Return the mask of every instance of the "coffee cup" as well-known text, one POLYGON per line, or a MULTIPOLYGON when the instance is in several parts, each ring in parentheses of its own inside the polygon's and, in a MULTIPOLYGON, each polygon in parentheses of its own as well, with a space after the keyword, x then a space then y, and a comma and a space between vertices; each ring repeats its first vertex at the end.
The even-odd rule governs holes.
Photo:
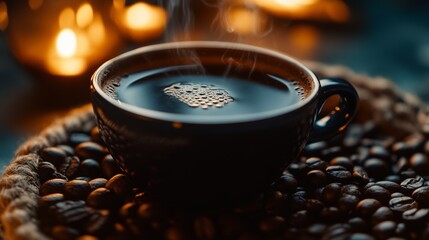
POLYGON ((295 160, 307 143, 329 138, 344 130, 355 114, 359 98, 353 86, 345 80, 335 78, 319 80, 312 71, 296 60, 282 53, 249 45, 225 42, 191 41, 146 46, 123 54, 103 64, 94 74, 91 80, 91 96, 94 110, 103 141, 123 171, 146 192, 165 199, 180 202, 209 203, 227 203, 247 200, 259 194, 277 179, 288 165, 295 160), (327 115, 321 116, 320 111, 327 99, 335 95, 339 96, 339 102, 327 115))

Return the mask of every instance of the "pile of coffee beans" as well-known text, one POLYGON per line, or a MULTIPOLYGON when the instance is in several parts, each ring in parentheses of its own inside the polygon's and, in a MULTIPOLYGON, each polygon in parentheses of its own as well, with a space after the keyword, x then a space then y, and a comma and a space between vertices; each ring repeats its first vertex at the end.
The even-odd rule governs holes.
POLYGON ((299 159, 288 167, 277 181, 258 198, 234 208, 201 210, 168 206, 147 195, 122 173, 100 139, 97 127, 90 132, 73 133, 66 144, 43 149, 40 153, 43 160, 39 163, 40 195, 38 217, 41 229, 54 239, 78 239, 82 240, 105 239, 165 239, 169 240, 196 239, 200 240, 225 239, 255 240, 262 239, 429 239, 429 128, 425 128, 399 140, 384 132, 372 120, 361 123, 354 123, 342 134, 330 140, 307 145, 299 159))

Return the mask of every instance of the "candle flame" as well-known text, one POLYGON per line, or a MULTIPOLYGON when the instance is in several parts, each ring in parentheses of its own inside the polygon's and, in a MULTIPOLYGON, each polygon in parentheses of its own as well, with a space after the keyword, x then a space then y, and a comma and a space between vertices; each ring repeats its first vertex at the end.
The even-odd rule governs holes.
POLYGON ((73 30, 69 29, 63 29, 58 35, 56 41, 56 49, 58 53, 61 57, 68 58, 72 57, 76 52, 77 48, 77 39, 76 35, 73 30))
POLYGON ((94 15, 92 6, 88 3, 85 3, 81 5, 77 11, 76 16, 76 21, 78 26, 83 28, 88 26, 93 20, 94 15))

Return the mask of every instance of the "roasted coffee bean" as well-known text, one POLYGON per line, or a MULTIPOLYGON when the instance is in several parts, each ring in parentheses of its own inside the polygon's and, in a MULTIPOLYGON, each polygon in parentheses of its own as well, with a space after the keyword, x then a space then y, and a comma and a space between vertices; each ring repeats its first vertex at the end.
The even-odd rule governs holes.
POLYGON ((78 200, 82 200, 86 199, 88 195, 91 191, 91 188, 88 182, 83 180, 71 180, 65 184, 65 196, 69 199, 78 200))
POLYGON ((368 228, 368 226, 367 221, 359 217, 354 217, 350 219, 346 222, 350 225, 353 232, 366 232, 368 228))
POLYGON ((120 210, 119 211, 119 215, 122 219, 133 218, 136 216, 137 216, 137 212, 139 208, 139 205, 133 202, 129 202, 121 206, 120 210))
POLYGON ((292 215, 288 220, 290 225, 294 227, 305 227, 311 224, 314 220, 311 214, 306 210, 302 210, 292 214, 292 215))
POLYGON ((376 240, 375 238, 367 234, 363 233, 354 233, 349 236, 348 240, 376 240))
POLYGON ((95 160, 91 159, 87 159, 83 161, 82 161, 79 167, 79 175, 81 176, 85 176, 91 178, 99 177, 101 174, 101 169, 100 164, 95 160))
POLYGON ((107 152, 104 147, 94 142, 83 142, 75 147, 75 152, 77 156, 81 159, 94 159, 98 161, 100 161, 107 153, 107 152))
POLYGON ((349 158, 342 156, 334 158, 328 163, 331 165, 336 165, 341 166, 345 168, 349 171, 351 172, 352 171, 354 166, 353 165, 352 161, 349 158))
POLYGON ((67 225, 76 226, 80 226, 84 225, 93 212, 92 208, 87 207, 84 201, 72 201, 68 200, 68 201, 59 202, 51 206, 48 211, 51 215, 58 223, 67 225))
POLYGON ((416 153, 412 155, 409 160, 409 163, 411 167, 417 174, 422 175, 428 175, 429 173, 429 160, 427 156, 425 154, 421 153, 416 153))
POLYGON ((94 179, 92 179, 92 178, 84 176, 79 176, 73 179, 76 180, 80 180, 88 182, 94 179))
POLYGON ((351 227, 349 226, 351 225, 338 223, 339 224, 335 224, 327 228, 327 229, 323 235, 322 238, 322 240, 334 239, 348 239, 351 233, 351 227))
POLYGON ((119 205, 119 201, 114 193, 109 190, 109 189, 102 187, 103 188, 98 188, 94 190, 89 194, 87 199, 86 201, 88 206, 99 209, 110 209, 114 208, 119 205))
POLYGON ((397 175, 390 175, 388 176, 383 180, 393 182, 399 184, 401 181, 401 177, 397 175))
POLYGON ((105 234, 113 225, 113 223, 111 219, 112 218, 109 210, 99 210, 92 214, 89 219, 86 230, 87 234, 88 233, 96 235, 105 235, 105 234))
POLYGON ((199 216, 201 217, 197 217, 194 221, 194 227, 195 235, 198 239, 207 240, 216 239, 216 236, 215 227, 211 219, 207 217, 203 216, 199 216))
POLYGON ((74 154, 74 150, 71 146, 67 145, 57 145, 56 147, 62 150, 66 153, 67 156, 73 156, 74 154))
POLYGON ((117 195, 124 198, 126 197, 130 197, 132 194, 132 189, 133 187, 128 177, 123 174, 118 174, 114 176, 106 183, 106 188, 107 188, 111 190, 117 195))
POLYGON ((352 176, 350 171, 349 171, 345 168, 342 166, 337 165, 333 165, 326 168, 326 176, 333 182, 335 182, 346 183, 350 181, 352 176))
POLYGON ((73 228, 61 225, 57 225, 52 228, 52 232, 51 233, 54 239, 59 240, 73 240, 77 239, 79 235, 79 231, 73 228))
POLYGON ((319 141, 319 142, 312 143, 307 145, 304 149, 305 153, 309 156, 315 156, 320 155, 320 154, 323 150, 327 148, 328 145, 327 142, 323 141, 319 141))
POLYGON ((371 224, 374 226, 382 222, 391 220, 393 221, 395 217, 392 211, 389 207, 383 206, 379 208, 372 214, 371 219, 371 224))
POLYGON ((402 213, 402 219, 407 223, 412 224, 416 224, 423 223, 429 219, 429 209, 425 208, 417 209, 418 208, 413 208, 402 213))
POLYGON ((331 159, 335 157, 341 156, 342 154, 342 150, 340 146, 335 146, 333 147, 327 148, 323 150, 322 151, 321 153, 322 159, 331 159))
POLYGON ((305 209, 308 211, 312 213, 318 213, 326 206, 320 200, 316 199, 307 199, 305 203, 305 209))
POLYGON ((77 157, 75 156, 68 159, 70 161, 67 161, 66 160, 67 164, 66 166, 63 166, 65 175, 67 178, 71 179, 75 177, 79 169, 80 163, 80 159, 77 157))
POLYGON ((69 142, 72 147, 74 147, 82 143, 87 142, 91 140, 91 138, 88 134, 84 133, 71 133, 69 137, 69 142))
POLYGON ((98 237, 91 235, 89 235, 85 234, 87 235, 82 235, 77 238, 77 240, 99 240, 99 238, 96 238, 98 237))
POLYGON ((54 193, 64 193, 65 191, 65 185, 67 182, 66 180, 62 179, 51 179, 42 184, 42 185, 39 192, 40 194, 40 196, 42 196, 54 193))
POLYGON ((38 166, 38 171, 39 175, 40 183, 44 183, 44 182, 53 178, 54 178, 53 176, 56 171, 56 169, 54 165, 52 163, 48 162, 40 162, 38 166))
POLYGON ((402 190, 400 185, 398 183, 390 181, 379 181, 375 184, 382 187, 391 193, 398 192, 400 192, 402 190))
POLYGON ((96 178, 88 182, 91 188, 91 190, 94 190, 98 188, 105 187, 106 184, 108 180, 104 178, 96 178))
POLYGON ((330 183, 332 184, 328 184, 323 190, 322 195, 322 200, 327 203, 336 203, 340 197, 341 195, 341 191, 342 185, 339 183, 330 183))
POLYGON ((378 208, 382 207, 382 205, 378 200, 374 199, 363 199, 357 204, 356 208, 356 212, 358 215, 359 216, 363 218, 367 218, 371 216, 378 208))
POLYGON ((39 198, 38 202, 38 206, 43 209, 44 208, 48 207, 62 201, 64 201, 64 195, 60 193, 53 193, 51 194, 45 195, 39 198))
POLYGON ((396 197, 398 198, 393 198, 389 201, 389 205, 392 211, 401 214, 406 211, 413 208, 417 208, 418 207, 418 203, 413 199, 409 197, 396 197))
POLYGON ((121 171, 118 165, 114 159, 110 154, 107 154, 101 161, 101 165, 102 173, 108 178, 110 178, 117 174, 121 173, 121 171))
POLYGON ((299 178, 303 178, 307 173, 310 169, 309 168, 305 163, 299 162, 293 162, 295 163, 291 163, 287 168, 288 172, 290 172, 294 177, 299 178))
POLYGON ((165 214, 165 212, 163 208, 160 204, 152 202, 148 202, 140 205, 137 212, 140 219, 148 221, 151 220, 158 220, 162 218, 165 214))
POLYGON ((297 181, 293 175, 289 173, 283 173, 283 175, 277 180, 276 185, 278 189, 284 193, 289 192, 291 192, 295 190, 297 186, 297 181))
POLYGON ((409 170, 401 171, 400 174, 401 178, 405 180, 406 179, 410 178, 414 178, 418 177, 415 171, 411 169, 407 169, 409 170))
POLYGON ((361 193, 360 188, 353 184, 348 184, 343 186, 342 185, 341 192, 343 194, 352 195, 358 197, 358 199, 361 195, 361 193))
POLYGON ((321 210, 320 215, 320 216, 328 221, 332 221, 333 222, 337 221, 341 221, 344 216, 344 214, 336 207, 330 206, 332 207, 326 207, 321 210))
POLYGON ((290 206, 292 210, 292 212, 296 212, 305 209, 306 201, 307 200, 305 194, 306 196, 306 192, 302 191, 301 191, 293 194, 290 200, 290 206))
POLYGON ((413 191, 412 196, 413 199, 417 201, 420 207, 429 207, 429 186, 423 186, 413 191))
POLYGON ((348 212, 354 210, 356 206, 359 201, 359 199, 357 196, 353 195, 346 194, 341 196, 338 202, 338 207, 341 211, 346 212, 348 212))
POLYGON ((360 185, 364 185, 368 183, 369 182, 369 178, 367 173, 366 172, 363 168, 359 166, 355 166, 352 173, 352 181, 357 183, 360 185))
POLYGON ((309 185, 312 187, 316 188, 321 187, 326 185, 327 179, 327 178, 324 172, 320 170, 312 170, 307 173, 307 178, 306 176, 309 185))
POLYGON ((417 178, 409 178, 402 181, 400 185, 403 190, 408 193, 412 193, 415 190, 423 186, 424 186, 424 179, 420 177, 415 177, 417 178))
POLYGON ((404 194, 400 192, 395 192, 397 193, 392 193, 391 196, 391 198, 404 197, 406 196, 404 194))
POLYGON ((316 223, 311 225, 308 227, 308 233, 309 235, 318 236, 322 235, 324 233, 328 226, 326 224, 320 223, 316 223))
POLYGON ((369 177, 373 178, 375 177, 378 179, 382 178, 388 175, 390 171, 390 169, 388 165, 382 160, 377 158, 370 158, 366 160, 365 160, 363 165, 366 172, 368 173, 369 177))
POLYGON ((391 193, 389 191, 382 187, 378 185, 373 185, 375 186, 372 186, 367 189, 366 190, 364 194, 367 198, 372 198, 377 200, 383 204, 387 204, 390 199, 390 197, 391 193))
POLYGON ((312 158, 308 158, 305 162, 310 169, 311 170, 319 170, 323 171, 328 167, 328 163, 327 163, 319 158, 317 157, 310 157, 312 158))
POLYGON ((65 160, 67 156, 66 152, 60 148, 54 147, 46 147, 48 148, 44 148, 40 151, 40 155, 45 162, 49 162, 53 164, 53 165, 57 167, 61 165, 65 160))
POLYGON ((377 158, 379 159, 388 160, 390 156, 389 152, 384 148, 381 146, 372 146, 369 150, 369 156, 372 158, 377 158))
POLYGON ((259 230, 263 233, 274 233, 279 231, 282 230, 286 223, 284 219, 280 216, 274 216, 270 217, 267 217, 263 219, 259 222, 259 230))
POLYGON ((378 224, 372 229, 372 233, 376 238, 381 239, 387 239, 394 236, 395 234, 397 223, 393 221, 385 221, 378 224))

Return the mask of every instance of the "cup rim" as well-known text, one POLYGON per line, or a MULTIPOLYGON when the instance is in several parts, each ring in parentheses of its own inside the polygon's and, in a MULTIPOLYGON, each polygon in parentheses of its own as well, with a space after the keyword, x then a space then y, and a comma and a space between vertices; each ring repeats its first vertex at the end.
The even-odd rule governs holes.
POLYGON ((141 116, 147 118, 169 122, 178 122, 186 124, 225 124, 250 122, 277 117, 297 110, 303 107, 312 101, 319 92, 320 84, 315 74, 301 63, 288 55, 272 50, 247 44, 230 42, 214 41, 181 41, 177 42, 173 42, 150 45, 138 48, 119 55, 107 61, 98 68, 91 77, 91 89, 100 95, 104 100, 120 109, 124 110, 132 114, 141 116), (281 59, 294 65, 306 73, 311 78, 314 87, 312 88, 310 93, 306 98, 291 105, 276 109, 262 112, 244 114, 215 116, 195 115, 190 118, 188 114, 170 113, 135 106, 114 99, 103 91, 100 85, 102 79, 105 71, 117 61, 122 61, 134 55, 140 55, 149 52, 171 49, 184 48, 203 48, 228 49, 235 49, 253 52, 281 59))

